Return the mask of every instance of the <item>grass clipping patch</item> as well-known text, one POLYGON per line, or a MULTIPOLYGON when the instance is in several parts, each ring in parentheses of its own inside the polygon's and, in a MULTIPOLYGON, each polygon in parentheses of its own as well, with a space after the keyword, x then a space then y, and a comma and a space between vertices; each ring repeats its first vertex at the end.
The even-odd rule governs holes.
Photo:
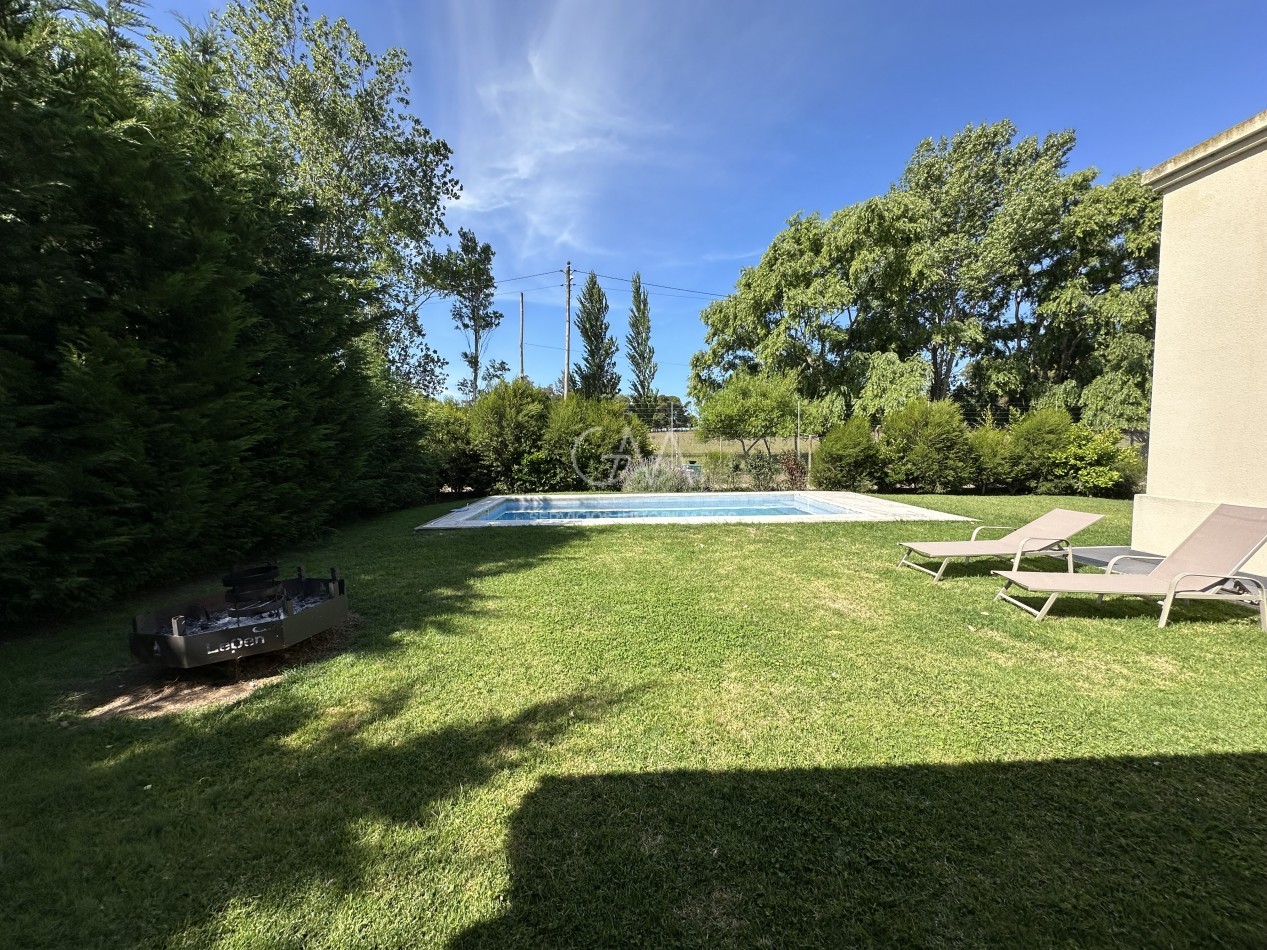
POLYGON ((68 696, 66 706, 75 714, 90 718, 115 718, 146 719, 236 702, 268 684, 279 680, 292 670, 340 654, 350 645, 360 618, 350 613, 345 623, 322 632, 288 649, 242 658, 236 676, 232 663, 222 663, 184 670, 138 664, 111 673, 80 691, 68 696))

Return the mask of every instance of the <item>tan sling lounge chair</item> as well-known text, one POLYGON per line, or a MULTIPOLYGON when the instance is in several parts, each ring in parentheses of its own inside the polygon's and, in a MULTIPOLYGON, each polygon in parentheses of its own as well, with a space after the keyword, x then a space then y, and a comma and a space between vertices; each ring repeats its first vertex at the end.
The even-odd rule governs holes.
POLYGON ((1107 595, 1137 596, 1161 601, 1159 627, 1165 627, 1174 601, 1179 598, 1232 601, 1258 605, 1262 629, 1267 632, 1267 611, 1263 585, 1255 579, 1236 573, 1267 541, 1267 509, 1220 504, 1169 556, 1124 555, 1111 559, 1103 574, 1082 574, 1051 572, 994 571, 1006 582, 995 598, 1012 603, 1042 620, 1061 593, 1096 594, 1099 602, 1107 595), (1113 573, 1118 562, 1129 559, 1159 561, 1150 573, 1142 575, 1113 573), (1041 609, 1036 609, 1006 594, 1013 585, 1031 592, 1051 594, 1041 609))
POLYGON ((1067 558, 1069 572, 1073 571, 1072 550, 1067 540, 1104 516, 1057 508, 1020 528, 1013 529, 1008 526, 979 526, 972 533, 971 540, 946 542, 898 542, 904 551, 898 566, 908 566, 932 575, 935 582, 940 580, 949 562, 956 558, 963 558, 965 563, 974 557, 1004 557, 1013 559, 1013 570, 1018 569, 1022 556, 1050 556, 1067 558), (910 560, 911 552, 929 559, 941 559, 941 565, 936 571, 910 560), (984 530, 1008 530, 1009 534, 995 540, 978 540, 978 535, 984 530))

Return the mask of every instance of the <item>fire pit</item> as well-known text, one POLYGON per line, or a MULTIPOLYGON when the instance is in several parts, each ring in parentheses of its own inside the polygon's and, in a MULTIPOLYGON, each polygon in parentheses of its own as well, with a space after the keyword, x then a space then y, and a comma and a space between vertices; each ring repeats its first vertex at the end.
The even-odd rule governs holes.
POLYGON ((329 578, 307 578, 300 567, 295 577, 279 581, 277 564, 264 564, 229 573, 222 579, 226 592, 135 617, 129 646, 134 657, 143 662, 182 668, 196 667, 284 649, 346 621, 348 610, 345 582, 332 567, 329 578))

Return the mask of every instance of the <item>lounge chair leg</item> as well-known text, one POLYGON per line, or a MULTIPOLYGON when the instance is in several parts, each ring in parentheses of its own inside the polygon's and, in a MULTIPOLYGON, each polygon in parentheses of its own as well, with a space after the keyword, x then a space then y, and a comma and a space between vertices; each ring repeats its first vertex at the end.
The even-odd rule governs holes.
POLYGON ((1174 598, 1173 593, 1167 595, 1162 604, 1161 614, 1159 619, 1158 628, 1160 629, 1165 627, 1173 604, 1174 598))
POLYGON ((939 582, 951 558, 945 558, 933 578, 934 582, 939 582))
POLYGON ((1259 599, 1260 627, 1263 632, 1267 632, 1267 598, 1261 590, 1260 592, 1259 599))
POLYGON ((1074 562, 1071 545, 1066 545, 1065 549, 1066 549, 1068 568, 1069 573, 1074 573, 1074 562))
POLYGON ((1051 607, 1058 597, 1058 593, 1053 592, 1049 597, 1042 608, 1035 616, 1036 621, 1040 621, 1044 619, 1051 607))
POLYGON ((994 597, 994 601, 997 601, 1005 597, 1006 593, 1012 585, 1012 581, 1008 580, 994 597))

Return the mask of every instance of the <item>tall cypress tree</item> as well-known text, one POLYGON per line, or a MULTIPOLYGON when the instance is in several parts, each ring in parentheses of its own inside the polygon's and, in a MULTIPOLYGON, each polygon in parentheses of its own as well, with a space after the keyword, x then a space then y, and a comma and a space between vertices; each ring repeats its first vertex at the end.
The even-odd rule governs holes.
POLYGON ((615 358, 618 351, 617 341, 610 335, 610 326, 607 320, 610 306, 594 272, 590 272, 579 297, 576 323, 583 347, 582 360, 574 365, 573 375, 578 395, 590 398, 605 398, 614 396, 619 392, 620 378, 615 369, 615 358))
POLYGON ((650 338, 651 333, 648 294, 642 286, 640 274, 636 272, 632 280, 632 301, 629 320, 629 331, 626 337, 626 351, 632 374, 630 385, 631 405, 647 414, 643 420, 647 422, 657 403, 657 394, 654 388, 654 381, 658 368, 650 338))

